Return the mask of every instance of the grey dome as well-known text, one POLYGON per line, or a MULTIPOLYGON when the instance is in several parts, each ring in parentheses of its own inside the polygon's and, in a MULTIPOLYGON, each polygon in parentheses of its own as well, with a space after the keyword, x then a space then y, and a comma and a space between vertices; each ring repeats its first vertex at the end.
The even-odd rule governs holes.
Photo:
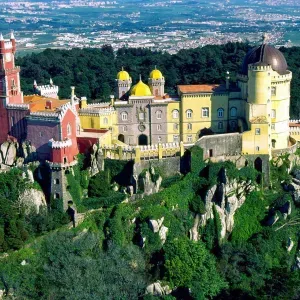
POLYGON ((274 71, 278 72, 281 76, 288 73, 288 68, 286 60, 283 54, 277 49, 267 44, 263 44, 259 46, 252 49, 247 53, 243 62, 241 73, 245 75, 249 74, 248 73, 248 64, 266 65, 270 65, 274 71))

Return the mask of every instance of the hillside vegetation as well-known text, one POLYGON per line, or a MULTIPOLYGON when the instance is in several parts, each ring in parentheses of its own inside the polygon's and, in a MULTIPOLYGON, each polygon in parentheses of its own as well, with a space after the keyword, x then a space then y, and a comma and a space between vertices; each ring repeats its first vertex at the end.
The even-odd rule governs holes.
POLYGON ((300 281, 298 265, 299 217, 298 199, 288 185, 292 180, 288 173, 289 163, 288 156, 284 156, 279 161, 271 162, 271 189, 263 189, 256 183, 257 173, 250 165, 238 170, 232 162, 214 163, 202 160, 202 149, 195 147, 191 151, 191 170, 187 174, 164 179, 163 187, 159 193, 143 197, 134 201, 124 202, 119 192, 111 190, 110 184, 118 180, 118 173, 124 170, 116 164, 108 164, 106 171, 88 179, 82 163, 75 171, 70 183, 78 186, 77 197, 87 188, 88 192, 86 197, 76 199, 77 204, 85 214, 84 221, 73 230, 63 224, 63 219, 58 217, 55 207, 51 207, 48 214, 42 213, 38 220, 36 213, 27 218, 22 209, 15 209, 19 191, 23 189, 21 177, 17 177, 14 170, 7 174, 0 187, 0 197, 10 190, 13 196, 9 202, 0 201, 0 217, 4 222, 0 223, 2 243, 1 250, 8 254, 0 257, 0 287, 8 297, 12 294, 18 299, 155 299, 144 291, 153 282, 159 284, 163 299, 300 299, 300 281), (223 226, 219 214, 222 196, 219 191, 213 199, 212 211, 205 224, 198 226, 199 239, 191 239, 191 229, 195 227, 197 216, 207 214, 208 195, 215 186, 234 187, 236 192, 226 196, 231 198, 238 195, 245 184, 251 188, 241 192, 245 195, 244 203, 235 213, 233 230, 222 237, 221 233, 223 226), (19 180, 12 184, 9 176, 15 176, 19 180), (283 208, 288 204, 290 208, 288 214, 283 208), (99 210, 88 212, 91 207, 99 210), (273 225, 274 216, 278 217, 273 225))
MULTIPOLYGON (((70 86, 75 85, 77 96, 86 96, 90 99, 96 99, 109 100, 109 96, 114 90, 116 74, 121 70, 122 66, 130 73, 133 83, 137 83, 140 73, 145 83, 151 71, 155 66, 161 70, 166 79, 166 93, 176 93, 176 84, 209 83, 220 83, 224 81, 226 71, 230 71, 233 80, 240 69, 244 58, 251 46, 244 43, 229 43, 225 45, 211 45, 201 48, 181 50, 177 54, 171 55, 167 53, 155 52, 145 49, 119 49, 115 54, 110 46, 105 46, 101 49, 46 50, 40 53, 18 58, 16 63, 21 66, 21 85, 25 94, 32 94, 34 78, 40 84, 48 84, 50 76, 60 88, 59 94, 61 98, 70 98, 70 86)), ((280 48, 285 56, 290 69, 293 73, 293 77, 291 89, 291 105, 290 110, 291 118, 299 118, 300 114, 300 47, 280 48)))

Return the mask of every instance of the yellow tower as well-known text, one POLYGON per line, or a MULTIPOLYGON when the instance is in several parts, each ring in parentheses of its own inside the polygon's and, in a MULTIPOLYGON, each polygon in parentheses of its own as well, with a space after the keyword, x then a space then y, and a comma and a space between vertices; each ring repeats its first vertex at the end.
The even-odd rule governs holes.
POLYGON ((242 73, 239 76, 239 86, 241 89, 242 98, 246 97, 246 120, 250 130, 243 133, 243 152, 249 154, 269 154, 271 158, 271 151, 277 149, 286 149, 289 145, 289 128, 290 82, 293 74, 288 70, 286 61, 283 55, 280 51, 266 43, 266 36, 264 36, 264 40, 261 45, 249 51, 245 58, 242 69, 242 73))

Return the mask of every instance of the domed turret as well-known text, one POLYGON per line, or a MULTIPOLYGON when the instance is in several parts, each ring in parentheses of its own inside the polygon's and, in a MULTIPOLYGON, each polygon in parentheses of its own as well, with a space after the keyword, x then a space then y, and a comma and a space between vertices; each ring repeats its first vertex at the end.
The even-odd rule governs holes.
POLYGON ((130 80, 130 76, 128 72, 123 69, 123 66, 122 69, 117 75, 117 79, 120 80, 124 80, 122 81, 129 80, 130 80))
POLYGON ((150 74, 149 78, 152 79, 162 79, 163 77, 163 76, 160 70, 156 69, 156 65, 155 68, 150 74))
POLYGON ((282 53, 277 49, 270 45, 266 44, 266 36, 264 36, 264 40, 261 45, 252 49, 246 54, 242 67, 241 73, 244 75, 248 75, 248 65, 253 64, 269 66, 275 71, 281 75, 288 74, 287 68, 288 69, 287 63, 282 53))
POLYGON ((129 91, 132 83, 132 80, 128 72, 123 69, 123 66, 122 69, 117 75, 116 84, 116 91, 115 96, 119 99, 123 99, 128 91, 129 91))
POLYGON ((152 96, 151 90, 150 90, 149 86, 142 82, 141 77, 139 81, 136 85, 134 85, 131 91, 131 96, 152 96))
POLYGON ((155 68, 150 74, 148 81, 152 94, 155 96, 163 97, 164 95, 164 90, 165 80, 161 72, 155 67, 155 68))

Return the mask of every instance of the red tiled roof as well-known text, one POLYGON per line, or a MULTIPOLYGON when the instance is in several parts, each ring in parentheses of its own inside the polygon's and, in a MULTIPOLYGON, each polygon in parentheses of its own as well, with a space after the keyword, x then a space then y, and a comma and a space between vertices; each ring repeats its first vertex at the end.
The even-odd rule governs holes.
POLYGON ((226 91, 226 89, 225 85, 215 84, 200 84, 196 85, 178 85, 178 88, 181 93, 205 93, 222 92, 226 91))

